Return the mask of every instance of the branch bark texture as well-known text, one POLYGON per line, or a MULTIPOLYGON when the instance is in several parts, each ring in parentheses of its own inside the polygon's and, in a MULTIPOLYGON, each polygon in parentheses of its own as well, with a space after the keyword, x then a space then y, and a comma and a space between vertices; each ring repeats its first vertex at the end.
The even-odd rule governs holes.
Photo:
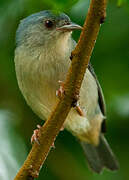
POLYGON ((79 93, 82 81, 87 67, 95 44, 100 27, 101 23, 103 23, 104 20, 106 15, 106 0, 91 0, 90 6, 86 20, 84 24, 84 27, 81 33, 80 38, 77 45, 75 49, 72 53, 72 62, 69 70, 67 76, 65 83, 65 93, 54 109, 50 116, 41 129, 40 134, 39 141, 40 145, 36 144, 35 142, 28 156, 23 165, 16 176, 14 180, 33 180, 33 179, 38 177, 41 168, 50 150, 52 145, 62 126, 72 106, 73 101, 79 93))

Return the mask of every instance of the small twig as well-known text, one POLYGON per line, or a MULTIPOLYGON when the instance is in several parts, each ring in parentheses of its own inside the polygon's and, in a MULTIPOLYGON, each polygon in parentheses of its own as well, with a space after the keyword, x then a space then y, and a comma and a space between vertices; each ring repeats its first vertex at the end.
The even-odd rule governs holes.
POLYGON ((40 146, 35 142, 28 156, 23 165, 16 176, 14 180, 33 180, 33 179, 38 177, 41 168, 50 150, 52 145, 62 126, 71 108, 71 105, 76 96, 80 94, 79 93, 82 81, 87 67, 90 59, 91 54, 95 44, 100 27, 100 24, 104 21, 105 17, 106 9, 106 0, 91 0, 91 2, 90 6, 86 20, 84 24, 84 27, 77 45, 75 49, 72 53, 72 61, 65 83, 65 93, 61 98, 48 119, 43 126, 44 127, 41 127, 39 140, 40 144, 40 146))

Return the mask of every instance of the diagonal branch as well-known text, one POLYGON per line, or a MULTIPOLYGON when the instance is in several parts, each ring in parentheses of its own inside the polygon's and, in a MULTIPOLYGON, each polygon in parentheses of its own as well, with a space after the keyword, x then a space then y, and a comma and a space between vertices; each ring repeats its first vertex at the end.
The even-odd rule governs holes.
POLYGON ((84 27, 77 45, 75 49, 72 53, 72 62, 69 70, 67 76, 65 83, 65 93, 62 97, 41 129, 40 134, 41 132, 39 139, 40 144, 39 146, 36 142, 33 146, 28 156, 23 165, 16 176, 14 180, 33 180, 33 179, 38 177, 41 168, 50 150, 52 145, 62 126, 72 106, 72 103, 75 98, 79 93, 82 81, 87 67, 95 44, 100 27, 101 23, 103 23, 106 15, 106 0, 91 0, 91 2, 90 6, 86 20, 84 24, 84 27))

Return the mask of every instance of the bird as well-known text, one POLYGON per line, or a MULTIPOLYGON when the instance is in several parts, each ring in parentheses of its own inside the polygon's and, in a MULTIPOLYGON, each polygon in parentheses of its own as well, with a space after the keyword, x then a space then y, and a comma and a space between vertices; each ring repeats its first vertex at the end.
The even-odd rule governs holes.
MULTIPOLYGON (((67 72, 71 63, 71 53, 77 44, 72 37, 72 32, 75 30, 82 29, 81 26, 71 21, 70 17, 64 13, 50 10, 45 10, 33 14, 21 20, 16 33, 16 45, 14 61, 17 80, 19 88, 27 103, 31 108, 35 114, 43 120, 47 119, 56 103, 60 100, 56 93, 60 86, 58 81, 64 82, 66 77, 67 72)), ((76 106, 77 107, 72 107, 63 125, 65 129, 72 133, 72 135, 76 137, 80 143, 83 149, 90 168, 94 173, 101 173, 105 167, 106 168, 112 171, 118 170, 119 164, 104 135, 106 128, 106 113, 104 97, 102 90, 92 66, 90 62, 86 70, 80 91, 80 96, 76 106), (77 108, 82 112, 80 114, 77 108)))

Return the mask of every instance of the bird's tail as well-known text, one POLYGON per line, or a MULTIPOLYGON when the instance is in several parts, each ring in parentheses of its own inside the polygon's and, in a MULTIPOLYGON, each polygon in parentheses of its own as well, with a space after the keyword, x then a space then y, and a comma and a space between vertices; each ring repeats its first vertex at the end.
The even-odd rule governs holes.
POLYGON ((89 166, 94 172, 99 173, 104 169, 102 168, 106 168, 112 171, 118 170, 119 169, 119 165, 109 145, 103 135, 101 134, 100 138, 100 142, 98 146, 96 146, 96 147, 90 144, 86 144, 86 143, 81 141, 81 144, 83 148, 87 159, 89 164, 89 166))

